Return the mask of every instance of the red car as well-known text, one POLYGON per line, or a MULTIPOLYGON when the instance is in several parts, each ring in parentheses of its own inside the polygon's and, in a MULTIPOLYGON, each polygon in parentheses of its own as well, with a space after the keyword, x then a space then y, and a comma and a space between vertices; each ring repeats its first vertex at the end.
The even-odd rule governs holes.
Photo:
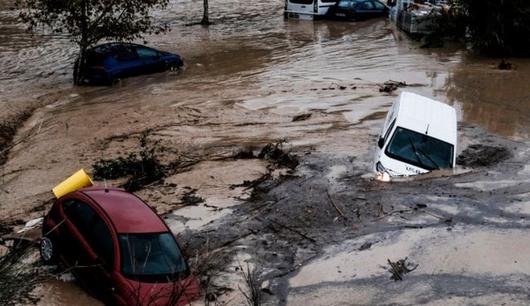
POLYGON ((52 263, 59 260, 69 268, 87 291, 97 298, 109 305, 186 305, 192 300, 198 297, 200 289, 197 281, 190 273, 189 268, 174 237, 165 223, 147 204, 137 197, 120 189, 100 188, 90 187, 73 192, 57 200, 43 221, 43 236, 40 246, 41 256, 45 263, 52 263))

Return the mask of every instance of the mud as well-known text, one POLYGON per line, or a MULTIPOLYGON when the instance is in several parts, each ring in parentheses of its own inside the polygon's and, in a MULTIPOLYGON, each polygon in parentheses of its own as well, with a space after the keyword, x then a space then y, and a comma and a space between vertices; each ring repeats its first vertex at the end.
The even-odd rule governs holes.
MULTIPOLYGON (((65 37, 40 33, 29 37, 15 18, 8 1, 0 1, 0 37, 0 65, 4 68, 0 80, 2 118, 10 118, 30 106, 39 105, 17 130, 0 176, 0 213, 3 224, 15 232, 29 219, 41 216, 52 187, 79 168, 90 168, 97 160, 114 160, 139 151, 138 139, 144 130, 152 130, 149 139, 161 146, 155 157, 165 167, 174 166, 178 171, 164 173, 164 179, 143 185, 136 193, 161 213, 193 262, 195 257, 223 258, 214 268, 200 263, 213 274, 197 273, 210 290, 209 299, 236 304, 245 302, 238 287, 244 288, 244 279, 235 267, 251 265, 267 292, 262 297, 266 305, 341 305, 356 301, 360 304, 526 304, 529 269, 519 255, 528 253, 526 235, 530 183, 528 129, 529 122, 528 81, 530 62, 524 59, 509 59, 517 69, 500 71, 493 60, 475 57, 459 47, 423 49, 383 20, 352 23, 283 21, 283 2, 248 3, 235 0, 210 3, 214 25, 208 28, 184 25, 200 20, 202 6, 194 0, 171 1, 168 10, 154 14, 173 28, 169 34, 145 38, 150 46, 182 54, 186 62, 185 70, 126 79, 112 87, 72 87, 70 68, 77 50, 65 37), (459 117, 459 153, 476 144, 507 148, 511 156, 465 171, 441 172, 384 185, 371 179, 373 147, 389 106, 402 89, 400 83, 408 84, 409 90, 455 106, 459 117), (406 257, 420 266, 399 282, 392 282, 386 269, 388 259, 395 262, 406 257), (396 79, 396 91, 379 92, 380 84, 396 79), (311 113, 305 120, 292 120, 297 116, 311 113), (256 157, 271 142, 261 159, 256 157), (278 146, 278 138, 288 142, 278 146)), ((42 305, 92 304, 96 302, 80 290, 76 283, 49 277, 36 289, 42 305)), ((126 183, 127 176, 105 182, 114 185, 126 183)))
POLYGON ((479 144, 475 144, 468 147, 457 157, 457 164, 466 167, 481 167, 490 166, 496 164, 505 160, 511 157, 511 153, 509 149, 504 147, 497 147, 479 144))
POLYGON ((16 114, 7 118, 2 122, 0 124, 0 166, 6 162, 9 151, 13 145, 13 139, 18 129, 23 125, 26 120, 30 118, 32 114, 32 110, 27 110, 16 114))

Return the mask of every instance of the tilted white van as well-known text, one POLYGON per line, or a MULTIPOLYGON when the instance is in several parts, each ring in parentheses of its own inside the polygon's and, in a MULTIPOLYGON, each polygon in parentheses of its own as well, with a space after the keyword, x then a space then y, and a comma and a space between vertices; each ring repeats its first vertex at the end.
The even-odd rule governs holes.
POLYGON ((395 102, 387 115, 385 123, 377 144, 376 158, 374 167, 375 171, 381 175, 396 176, 405 176, 426 173, 432 170, 454 168, 456 160, 457 138, 457 118, 455 109, 449 105, 409 92, 402 92, 395 102))

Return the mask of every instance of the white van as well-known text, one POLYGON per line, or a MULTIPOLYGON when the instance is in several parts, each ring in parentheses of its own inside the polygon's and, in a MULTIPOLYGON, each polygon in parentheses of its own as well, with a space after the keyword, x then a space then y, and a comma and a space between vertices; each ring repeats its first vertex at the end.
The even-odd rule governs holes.
POLYGON ((317 19, 326 15, 330 7, 334 5, 338 0, 285 0, 285 9, 284 14, 285 18, 295 18, 307 20, 312 20, 317 19))
POLYGON ((455 109, 448 105, 410 92, 402 92, 395 102, 387 115, 385 123, 377 144, 376 158, 374 167, 376 172, 383 176, 386 172, 389 176, 404 176, 420 174, 440 169, 454 168, 456 160, 457 138, 457 118, 455 109))

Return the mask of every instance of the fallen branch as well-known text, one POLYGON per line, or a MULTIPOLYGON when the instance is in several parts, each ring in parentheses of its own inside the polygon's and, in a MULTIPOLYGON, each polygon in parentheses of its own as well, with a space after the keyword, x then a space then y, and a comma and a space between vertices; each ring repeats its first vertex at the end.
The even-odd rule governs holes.
POLYGON ((326 193, 328 197, 329 201, 329 202, 335 209, 339 214, 340 216, 346 220, 348 220, 348 219, 341 210, 334 202, 330 195, 328 190, 326 190, 326 193))
MULTIPOLYGON (((316 240, 291 227, 288 226, 273 220, 266 220, 278 226, 288 230, 299 235, 307 240, 311 241, 311 242, 316 244, 317 242, 316 240)), ((257 217, 256 219, 262 222, 265 222, 265 220, 260 219, 262 218, 257 217)), ((271 228, 270 224, 266 226, 270 228, 271 228)), ((274 230, 273 226, 272 229, 274 230)))

